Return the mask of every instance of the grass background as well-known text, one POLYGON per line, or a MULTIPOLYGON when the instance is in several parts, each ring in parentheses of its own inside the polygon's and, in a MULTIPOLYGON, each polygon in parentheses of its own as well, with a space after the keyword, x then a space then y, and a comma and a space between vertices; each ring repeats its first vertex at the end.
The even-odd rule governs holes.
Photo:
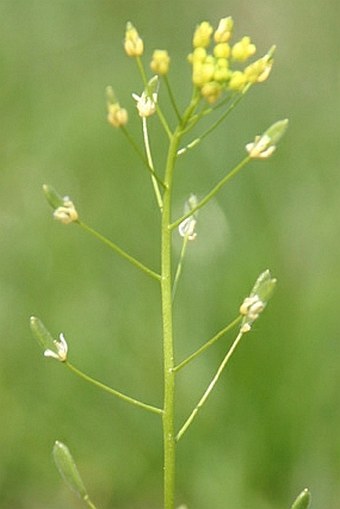
MULTIPOLYGON (((172 56, 171 80, 179 102, 184 106, 190 94, 190 72, 186 59, 195 25, 204 18, 214 23, 228 14, 234 17, 236 38, 249 33, 262 55, 274 42, 277 46, 275 67, 269 81, 253 90, 216 134, 185 157, 177 169, 174 207, 178 214, 189 192, 201 195, 244 155, 244 144, 277 119, 289 117, 291 127, 275 156, 267 162, 250 164, 200 215, 197 241, 190 246, 175 308, 177 357, 181 359, 232 319, 258 273, 268 267, 279 280, 279 288, 267 311, 243 343, 210 400, 179 448, 178 503, 187 503, 190 508, 286 509, 298 492, 308 485, 313 492, 315 509, 339 509, 340 489, 339 255, 340 179, 338 158, 339 128, 339 4, 334 0, 295 1, 198 0, 146 1, 82 0, 1 0, 0 67, 1 71, 0 218, 0 500, 1 509, 52 509, 82 505, 63 485, 55 471, 50 452, 55 439, 64 440, 73 451, 92 497, 100 508, 155 509, 162 505, 161 436, 158 419, 86 386, 55 362, 44 361, 29 332, 28 316, 39 315, 55 335, 63 330, 70 346, 70 360, 104 382, 157 405, 162 395, 159 303, 157 285, 75 227, 54 223, 40 188, 45 182, 72 196, 83 218, 150 266, 158 267, 158 219, 149 179, 123 137, 106 123, 104 88, 111 83, 131 114, 135 110, 130 93, 142 91, 137 70, 121 49, 126 20, 132 20, 144 38, 148 58, 155 47, 167 48, 172 56)), ((179 377, 178 422, 182 422, 211 377, 231 338, 227 338, 179 377)), ((164 138, 153 120, 154 157, 164 158, 164 138)), ((138 118, 131 121, 131 130, 139 137, 138 118)))

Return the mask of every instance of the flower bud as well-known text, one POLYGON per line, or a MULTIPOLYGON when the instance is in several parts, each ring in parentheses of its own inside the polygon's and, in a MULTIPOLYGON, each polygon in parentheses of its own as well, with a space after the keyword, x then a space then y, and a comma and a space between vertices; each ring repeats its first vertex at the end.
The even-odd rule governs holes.
POLYGON ((150 66, 153 72, 159 75, 165 75, 167 74, 169 70, 170 58, 167 51, 165 50, 155 50, 153 53, 152 60, 150 64, 150 66))
POLYGON ((241 71, 236 71, 232 72, 228 86, 230 90, 241 92, 244 88, 247 83, 246 78, 243 72, 241 71))
POLYGON ((216 58, 219 58, 228 59, 230 55, 231 50, 229 44, 227 43, 218 43, 220 44, 216 44, 213 51, 216 58))
POLYGON ((210 43, 211 35, 213 31, 213 29, 209 22, 204 21, 198 25, 194 33, 193 40, 193 47, 196 48, 201 47, 206 48, 210 43))
POLYGON ((133 23, 128 22, 126 26, 125 38, 124 43, 124 48, 127 55, 131 57, 138 57, 142 55, 144 51, 144 45, 143 41, 140 37, 136 29, 132 24, 133 23))
POLYGON ((116 98, 112 87, 107 87, 106 92, 107 98, 107 102, 108 114, 107 119, 110 124, 115 127, 120 127, 125 126, 128 121, 128 114, 126 109, 122 108, 116 98))
POLYGON ((235 60, 242 62, 246 60, 256 52, 256 47, 255 45, 251 43, 251 41, 250 37, 246 36, 244 36, 239 42, 235 43, 231 50, 232 58, 235 60))
POLYGON ((230 38, 234 23, 232 17, 228 16, 230 17, 222 18, 220 21, 218 27, 215 32, 214 35, 214 39, 216 43, 223 43, 227 42, 230 38))

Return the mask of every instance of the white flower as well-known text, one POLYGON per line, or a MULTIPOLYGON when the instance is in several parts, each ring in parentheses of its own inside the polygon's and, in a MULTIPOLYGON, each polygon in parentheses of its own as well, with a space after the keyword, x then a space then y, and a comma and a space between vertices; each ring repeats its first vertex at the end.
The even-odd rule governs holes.
POLYGON ((240 308, 240 314, 244 315, 244 319, 242 323, 241 330, 242 334, 243 333, 249 332, 253 323, 259 316, 265 308, 265 304, 260 298, 256 294, 245 298, 240 308))
POLYGON ((254 296, 246 297, 244 300, 240 308, 240 313, 248 318, 252 321, 256 320, 259 316, 259 315, 263 310, 265 306, 265 305, 261 300, 258 295, 252 295, 254 296))
POLYGON ((70 223, 78 220, 78 214, 73 203, 68 197, 64 197, 64 201, 62 205, 56 208, 53 214, 53 217, 57 220, 64 224, 68 224, 70 223))
MULTIPOLYGON (((179 224, 178 229, 180 235, 185 238, 185 237, 189 240, 194 240, 198 234, 194 231, 196 226, 197 221, 196 219, 197 215, 197 211, 192 215, 191 215, 185 219, 179 224)), ((185 203, 184 208, 184 213, 186 214, 192 211, 196 207, 198 202, 197 197, 193 194, 191 194, 185 203)))
POLYGON ((191 216, 181 222, 178 227, 179 234, 183 237, 187 237, 189 241, 190 240, 194 240, 198 234, 194 231, 197 221, 191 216))
POLYGON ((253 158, 265 159, 271 156, 274 151, 275 151, 276 147, 272 142, 272 139, 267 135, 265 134, 261 136, 256 136, 254 142, 249 143, 246 145, 246 149, 252 159, 253 158))
POLYGON ((56 352, 50 349, 46 349, 44 352, 44 356, 46 357, 50 357, 60 361, 61 362, 65 362, 67 359, 68 346, 66 341, 62 333, 61 333, 59 337, 59 341, 55 340, 53 342, 56 348, 56 352))
POLYGON ((145 118, 150 116, 154 114, 156 110, 157 98, 158 97, 156 92, 153 92, 150 97, 150 95, 148 95, 144 90, 142 94, 143 95, 139 96, 133 92, 132 96, 135 100, 137 104, 136 105, 140 116, 145 118))

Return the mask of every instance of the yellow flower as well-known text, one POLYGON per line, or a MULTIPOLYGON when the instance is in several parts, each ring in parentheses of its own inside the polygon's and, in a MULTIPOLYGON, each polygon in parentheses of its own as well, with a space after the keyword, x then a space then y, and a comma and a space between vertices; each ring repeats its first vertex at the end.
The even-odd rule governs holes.
POLYGON ((150 64, 151 69, 157 74, 162 75, 164 75, 168 73, 170 61, 170 58, 167 51, 165 50, 155 50, 153 54, 151 63, 150 64))
POLYGON ((126 52, 128 56, 134 57, 138 57, 142 55, 144 51, 144 45, 143 41, 140 37, 135 27, 128 21, 126 28, 124 46, 126 52))
POLYGON ((251 41, 250 37, 246 36, 244 36, 240 41, 234 44, 231 51, 232 57, 234 60, 241 61, 241 62, 246 60, 256 52, 256 47, 255 45, 251 43, 251 41))
POLYGON ((193 40, 193 47, 196 48, 201 47, 205 48, 205 47, 209 46, 211 37, 213 30, 212 26, 208 22, 204 21, 198 25, 194 33, 193 40))

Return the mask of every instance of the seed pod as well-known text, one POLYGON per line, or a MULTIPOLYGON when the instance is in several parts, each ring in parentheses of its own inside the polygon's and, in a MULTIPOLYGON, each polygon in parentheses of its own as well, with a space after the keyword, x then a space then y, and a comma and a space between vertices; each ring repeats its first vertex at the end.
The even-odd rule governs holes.
POLYGON ((67 446, 60 441, 56 441, 53 448, 53 455, 55 463, 60 474, 63 479, 70 488, 74 491, 83 499, 87 499, 88 497, 86 489, 81 478, 74 460, 67 446))
POLYGON ((291 507, 291 509, 308 509, 310 506, 311 499, 311 495, 308 489, 304 489, 299 495, 296 499, 291 507))

